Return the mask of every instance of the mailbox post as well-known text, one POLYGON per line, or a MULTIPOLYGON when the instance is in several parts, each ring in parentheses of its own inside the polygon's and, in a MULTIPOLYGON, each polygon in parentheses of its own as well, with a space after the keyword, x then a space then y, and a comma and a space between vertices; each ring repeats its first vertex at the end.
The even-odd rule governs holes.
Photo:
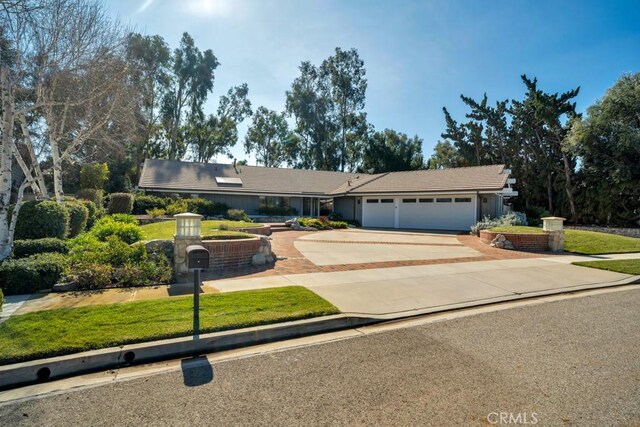
POLYGON ((188 268, 194 270, 194 304, 193 327, 195 337, 199 336, 199 297, 201 280, 200 279, 200 273, 201 269, 208 268, 209 264, 209 253, 207 249, 200 245, 190 245, 186 247, 187 257, 187 262, 188 268))

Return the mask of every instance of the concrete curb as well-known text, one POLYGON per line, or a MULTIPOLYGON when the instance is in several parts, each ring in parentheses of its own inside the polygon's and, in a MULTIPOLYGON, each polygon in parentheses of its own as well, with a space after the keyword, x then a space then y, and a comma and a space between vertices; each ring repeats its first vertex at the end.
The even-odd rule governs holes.
POLYGON ((378 319, 340 314, 296 321, 204 334, 197 337, 191 336, 165 340, 127 345, 7 365, 0 367, 0 390, 15 388, 19 386, 91 372, 112 369, 132 364, 140 364, 161 360, 209 353, 322 333, 332 332, 382 322, 378 319))

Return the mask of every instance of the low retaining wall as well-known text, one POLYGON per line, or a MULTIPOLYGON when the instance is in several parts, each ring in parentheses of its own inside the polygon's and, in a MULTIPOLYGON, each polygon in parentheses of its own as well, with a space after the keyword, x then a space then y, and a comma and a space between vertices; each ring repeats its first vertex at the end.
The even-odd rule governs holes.
POLYGON ((535 234, 520 234, 514 233, 494 232, 486 230, 480 230, 480 238, 483 243, 489 244, 499 235, 504 235, 506 239, 510 241, 514 248, 518 250, 537 252, 542 252, 549 251, 549 233, 535 234))
POLYGON ((253 227, 249 227, 234 229, 237 231, 245 232, 247 233, 259 235, 270 236, 272 232, 270 226, 268 225, 261 225, 263 226, 253 227))
POLYGON ((209 251, 210 257, 209 269, 217 270, 231 268, 238 268, 247 267, 253 265, 263 265, 274 261, 271 251, 271 242, 265 237, 260 237, 256 236, 255 238, 228 240, 204 240, 201 244, 209 251))

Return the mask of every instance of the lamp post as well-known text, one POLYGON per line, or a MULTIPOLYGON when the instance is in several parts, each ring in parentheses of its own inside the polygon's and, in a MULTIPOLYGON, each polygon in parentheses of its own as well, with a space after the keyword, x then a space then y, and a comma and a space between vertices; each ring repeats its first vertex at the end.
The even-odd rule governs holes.
POLYGON ((188 213, 173 215, 176 220, 176 229, 174 237, 174 264, 176 275, 188 273, 187 257, 186 252, 187 247, 191 245, 201 245, 202 239, 200 235, 201 231, 201 224, 202 216, 197 214, 188 213))

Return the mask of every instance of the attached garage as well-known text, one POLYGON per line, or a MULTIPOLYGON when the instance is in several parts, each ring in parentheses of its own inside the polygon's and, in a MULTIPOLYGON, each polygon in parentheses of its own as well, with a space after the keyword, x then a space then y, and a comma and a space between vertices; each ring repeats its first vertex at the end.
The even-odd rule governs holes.
POLYGON ((364 197, 363 216, 363 225, 370 227, 393 228, 395 227, 395 216, 396 206, 394 198, 384 197, 364 197))
POLYGON ((368 227, 415 229, 452 230, 468 230, 476 221, 477 199, 475 194, 466 194, 462 195, 416 195, 391 198, 387 196, 365 197, 363 207, 363 226, 368 227))

